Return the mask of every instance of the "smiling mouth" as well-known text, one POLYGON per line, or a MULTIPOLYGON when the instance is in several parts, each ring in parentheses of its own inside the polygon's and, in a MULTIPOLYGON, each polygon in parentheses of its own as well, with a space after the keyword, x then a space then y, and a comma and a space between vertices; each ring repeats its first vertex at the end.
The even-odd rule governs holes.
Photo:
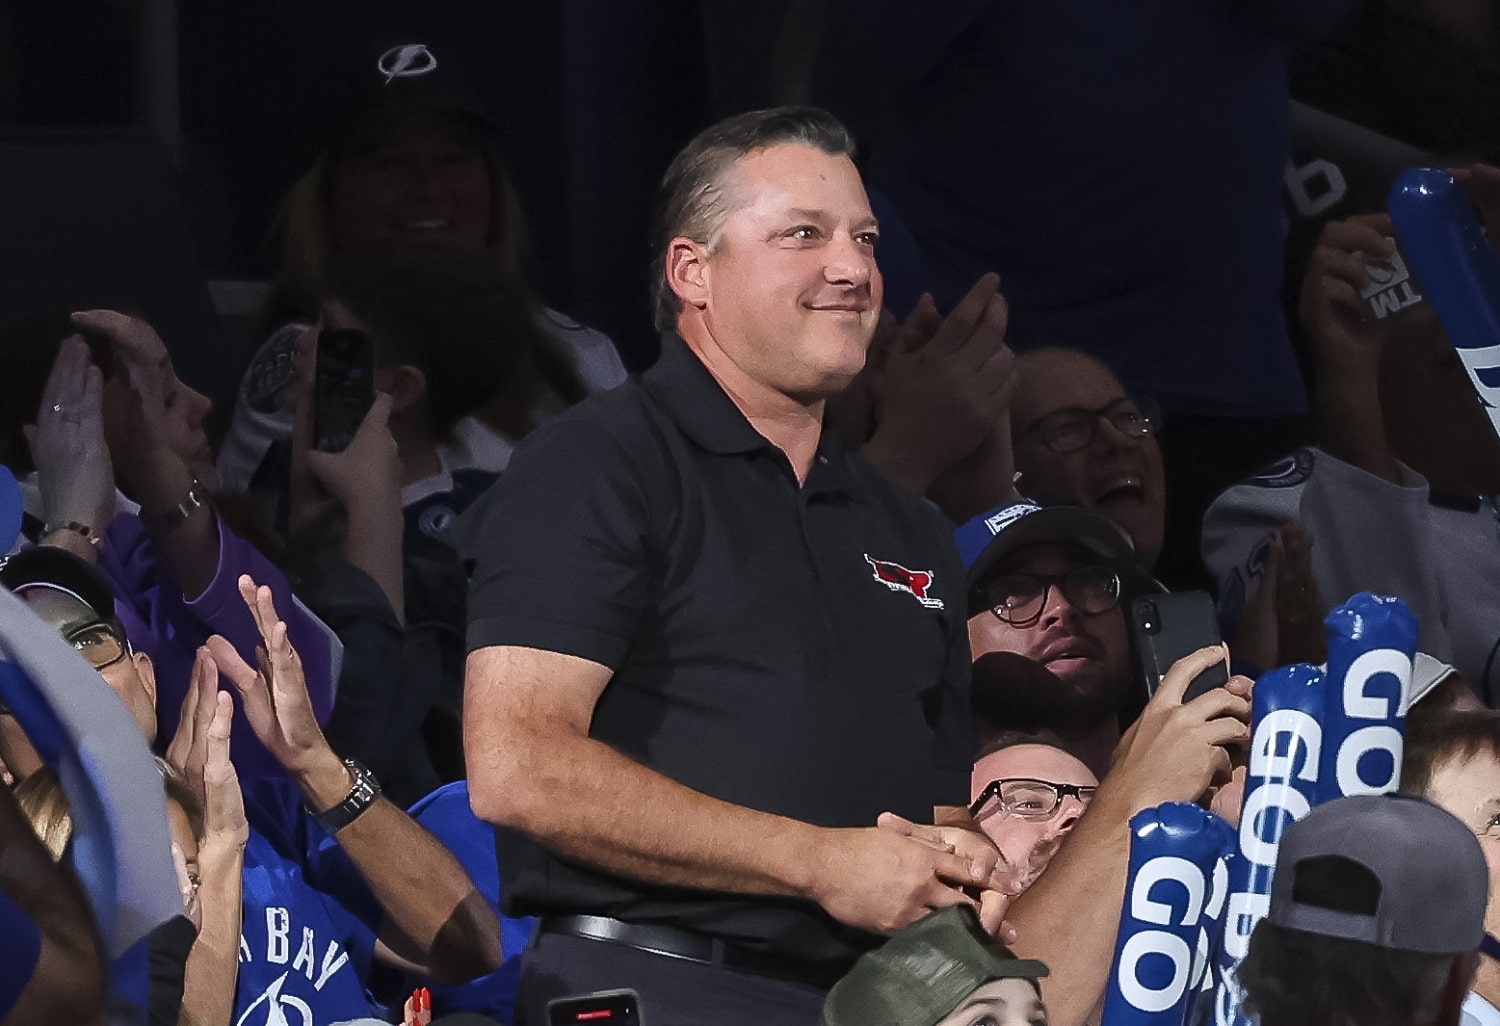
POLYGON ((1145 497, 1144 485, 1141 477, 1134 475, 1123 475, 1105 484, 1104 488, 1096 493, 1095 503, 1101 505, 1122 501, 1142 501, 1145 497))
POLYGON ((452 227, 452 222, 445 219, 426 219, 408 222, 402 225, 402 230, 413 232, 444 230, 452 227))

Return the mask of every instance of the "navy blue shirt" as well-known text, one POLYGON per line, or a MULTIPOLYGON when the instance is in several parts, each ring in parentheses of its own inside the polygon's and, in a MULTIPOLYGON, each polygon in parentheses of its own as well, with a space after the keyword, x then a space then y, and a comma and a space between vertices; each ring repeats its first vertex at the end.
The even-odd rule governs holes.
MULTIPOLYGON (((494 489, 468 513, 459 538, 477 562, 470 597, 469 647, 526 646, 587 658, 615 671, 596 707, 590 735, 688 787, 731 803, 828 827, 870 827, 885 809, 930 823, 934 806, 964 803, 973 748, 963 572, 946 520, 929 503, 897 493, 874 469, 825 433, 806 483, 800 487, 784 454, 759 435, 680 339, 668 337, 659 363, 642 377, 587 401, 529 436, 494 489)), ((786 955, 830 961, 852 957, 877 939, 841 926, 812 904, 644 885, 553 854, 519 834, 501 830, 498 857, 508 915, 573 912, 679 925, 786 955)))
POLYGON ((947 309, 986 271, 999 271, 1010 308, 1009 342, 1019 350, 1053 343, 1078 348, 1104 359, 1132 391, 1156 396, 1171 413, 1290 415, 1305 410, 1305 394, 1286 332, 1280 300, 1284 222, 1280 185, 1289 148, 1287 43, 1331 28, 1349 0, 1014 0, 926 5, 903 0, 858 0, 836 42, 852 76, 870 75, 869 89, 895 90, 869 142, 868 181, 894 205, 917 243, 924 287, 947 309))

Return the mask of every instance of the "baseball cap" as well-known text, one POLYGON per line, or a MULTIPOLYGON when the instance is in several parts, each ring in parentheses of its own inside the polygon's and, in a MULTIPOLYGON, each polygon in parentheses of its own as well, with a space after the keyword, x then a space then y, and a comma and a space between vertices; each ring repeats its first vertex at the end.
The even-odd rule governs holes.
MULTIPOLYGON (((14 554, 0 563, 0 585, 19 595, 31 589, 43 588, 67 594, 79 604, 78 613, 102 621, 115 621, 115 598, 113 590, 103 576, 85 561, 62 549, 50 546, 37 546, 14 554)), ((54 627, 61 628, 65 624, 53 623, 54 627)))
POLYGON ((319 102, 308 121, 308 138, 304 147, 309 157, 328 149, 346 149, 380 137, 386 128, 399 117, 420 111, 455 114, 482 129, 490 129, 493 122, 456 57, 456 47, 443 45, 429 37, 402 37, 371 36, 355 41, 346 41, 324 71, 319 90, 319 102))
POLYGON ((1128 534, 1114 522, 1094 512, 1075 506, 1044 506, 1023 502, 998 507, 973 518, 955 531, 955 539, 971 586, 977 583, 996 562, 1013 552, 1040 543, 1069 543, 1083 548, 1123 575, 1130 572, 1134 564, 1134 546, 1128 534))
POLYGON ((1387 949, 1438 954, 1456 954, 1477 949, 1484 935, 1484 918, 1488 897, 1488 871, 1477 836, 1454 816, 1424 799, 1404 794, 1344 797, 1317 807, 1285 830, 1280 842, 1267 920, 1281 927, 1324 936, 1359 941, 1387 949))
POLYGON ((1457 673, 1455 667, 1424 652, 1417 651, 1414 655, 1409 704, 1413 705, 1430 693, 1445 681, 1457 673))
POLYGON ((972 908, 952 906, 930 914, 894 934, 882 946, 861 956, 852 968, 830 991, 823 1006, 822 1026, 930 1026, 952 1012, 973 991, 991 981, 1012 978, 1038 979, 1049 974, 1041 961, 1016 958, 1010 950, 984 933, 972 908))

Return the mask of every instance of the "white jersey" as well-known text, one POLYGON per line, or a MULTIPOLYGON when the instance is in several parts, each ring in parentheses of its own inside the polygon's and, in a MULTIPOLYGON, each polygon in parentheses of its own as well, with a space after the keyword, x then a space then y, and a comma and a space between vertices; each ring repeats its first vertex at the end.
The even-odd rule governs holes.
MULTIPOLYGON (((282 394, 295 378, 296 341, 310 325, 292 322, 275 331, 260 347, 241 381, 229 428, 218 455, 218 469, 223 490, 237 493, 246 490, 271 444, 292 435, 293 412, 283 407, 282 394)), ((558 345, 561 352, 569 358, 586 392, 591 394, 611 389, 624 381, 627 373, 611 340, 605 335, 546 308, 537 315, 537 323, 558 345)), ((499 473, 508 464, 515 442, 470 416, 457 424, 448 443, 439 447, 443 465, 453 470, 476 469, 499 473)))
POLYGON ((1316 449, 1301 449, 1251 479, 1228 489, 1214 501, 1203 518, 1203 559, 1220 586, 1220 615, 1231 633, 1264 570, 1273 533, 1289 521, 1299 522, 1312 539, 1311 566, 1324 614, 1360 590, 1401 597, 1418 617, 1421 650, 1454 665, 1476 694, 1492 705, 1500 696, 1500 524, 1493 499, 1446 500, 1431 494, 1426 479, 1403 465, 1401 484, 1391 483, 1316 449))

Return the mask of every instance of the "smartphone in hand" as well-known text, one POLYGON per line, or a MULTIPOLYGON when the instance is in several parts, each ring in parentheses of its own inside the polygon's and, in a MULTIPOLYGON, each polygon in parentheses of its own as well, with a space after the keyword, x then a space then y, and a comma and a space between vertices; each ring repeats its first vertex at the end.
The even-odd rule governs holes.
MULTIPOLYGON (((1148 696, 1154 694, 1166 672, 1180 659, 1202 648, 1222 644, 1214 603, 1209 595, 1202 591, 1185 591, 1138 598, 1131 605, 1131 625, 1148 696)), ((1223 661, 1204 670, 1188 685, 1183 701, 1187 702, 1228 682, 1228 667, 1223 661)))
POLYGON ((314 448, 326 452, 339 452, 348 446, 374 401, 374 360, 373 341, 366 332, 344 329, 325 329, 319 333, 316 345, 316 363, 313 399, 313 420, 314 448))

